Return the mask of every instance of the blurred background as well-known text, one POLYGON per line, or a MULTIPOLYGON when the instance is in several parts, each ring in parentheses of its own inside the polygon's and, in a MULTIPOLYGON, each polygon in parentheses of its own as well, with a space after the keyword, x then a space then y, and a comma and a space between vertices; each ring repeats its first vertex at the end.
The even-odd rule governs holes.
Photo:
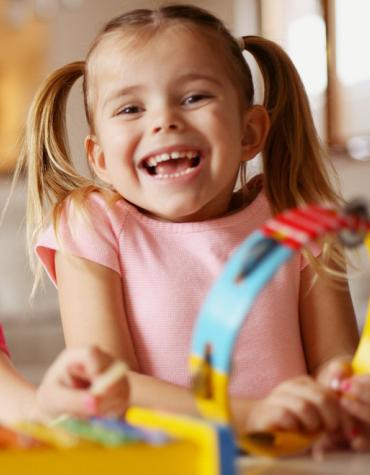
MULTIPOLYGON (((338 172, 341 190, 345 198, 363 197, 370 201, 370 63, 368 52, 370 41, 370 2, 366 0, 231 0, 187 1, 205 8, 221 17, 235 35, 261 34, 281 44, 293 59, 302 77, 309 96, 316 125, 321 139, 328 145, 335 168, 338 172)), ((5 203, 10 190, 11 174, 17 155, 18 142, 32 94, 45 75, 63 64, 84 58, 89 45, 98 30, 111 18, 133 8, 153 8, 162 4, 186 2, 96 0, 0 0, 0 210, 5 203)), ((63 347, 63 336, 59 320, 56 290, 45 280, 45 287, 38 294, 33 304, 29 304, 32 279, 25 250, 24 222, 26 185, 21 181, 16 188, 0 233, 0 321, 3 325, 14 363, 32 382, 38 382, 46 367, 63 347)), ((82 108, 81 83, 76 83, 69 102, 69 128, 72 153, 80 170, 86 172, 83 139, 87 132, 82 108)), ((370 273, 364 248, 355 255, 360 270, 351 276, 351 289, 360 328, 363 323, 369 291, 370 273)), ((259 73, 255 70, 256 82, 259 73)))

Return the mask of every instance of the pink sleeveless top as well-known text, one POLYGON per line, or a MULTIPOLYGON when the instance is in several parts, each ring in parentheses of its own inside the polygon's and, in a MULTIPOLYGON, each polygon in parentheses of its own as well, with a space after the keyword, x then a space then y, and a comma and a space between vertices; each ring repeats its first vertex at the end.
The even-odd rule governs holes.
MULTIPOLYGON (((175 223, 156 220, 141 213, 133 206, 122 199, 109 207, 99 193, 92 193, 88 200, 88 222, 75 213, 71 206, 66 206, 61 219, 58 240, 50 226, 39 240, 36 251, 51 279, 56 283, 54 259, 55 251, 62 245, 63 251, 95 262, 111 269, 121 276, 126 316, 141 372, 169 382, 188 387, 190 382, 188 367, 188 358, 194 322, 208 290, 221 271, 225 262, 237 245, 271 216, 267 200, 262 192, 247 208, 221 218, 200 222, 175 223)), ((233 354, 233 369, 230 389, 232 394, 251 398, 263 396, 280 382, 306 372, 305 358, 300 335, 299 312, 299 297, 300 273, 305 264, 302 256, 298 254, 283 266, 257 299, 246 322, 241 331, 233 354)))

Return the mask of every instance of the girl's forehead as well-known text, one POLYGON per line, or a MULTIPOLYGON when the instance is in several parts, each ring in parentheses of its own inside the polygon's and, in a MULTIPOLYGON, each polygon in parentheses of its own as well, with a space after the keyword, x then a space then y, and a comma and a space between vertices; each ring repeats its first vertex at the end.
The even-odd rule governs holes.
POLYGON ((118 31, 104 38, 99 45, 92 59, 90 70, 95 80, 105 79, 118 75, 135 75, 147 69, 149 74, 151 69, 161 68, 164 64, 183 69, 207 69, 219 73, 228 68, 220 53, 220 45, 215 43, 220 42, 215 35, 205 34, 195 27, 174 24, 156 30, 141 28, 135 31, 118 31))

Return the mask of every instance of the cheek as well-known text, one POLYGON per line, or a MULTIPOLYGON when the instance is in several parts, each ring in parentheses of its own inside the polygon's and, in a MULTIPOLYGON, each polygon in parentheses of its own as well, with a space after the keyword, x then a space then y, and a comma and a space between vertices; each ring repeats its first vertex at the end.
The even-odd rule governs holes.
POLYGON ((218 107, 210 111, 208 119, 211 128, 214 132, 221 133, 224 138, 227 137, 234 138, 240 135, 241 127, 241 121, 239 115, 235 112, 233 108, 228 107, 224 106, 222 109, 218 107))
POLYGON ((125 133, 121 130, 117 129, 118 130, 111 130, 104 135, 103 144, 103 148, 106 155, 114 157, 126 157, 124 156, 129 155, 133 148, 133 142, 131 134, 125 133))

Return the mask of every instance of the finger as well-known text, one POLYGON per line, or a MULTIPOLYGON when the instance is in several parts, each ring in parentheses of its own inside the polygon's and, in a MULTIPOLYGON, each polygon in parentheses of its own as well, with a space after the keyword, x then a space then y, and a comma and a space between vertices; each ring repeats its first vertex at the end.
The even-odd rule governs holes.
POLYGON ((112 357, 97 347, 93 346, 88 347, 72 348, 64 351, 51 367, 51 370, 58 380, 66 387, 88 387, 93 377, 105 371, 112 361, 112 357))
POLYGON ((343 357, 341 358, 337 358, 333 361, 329 362, 324 369, 321 370, 318 379, 320 383, 328 387, 332 387, 334 389, 338 389, 332 386, 338 385, 341 380, 350 377, 353 373, 350 357, 343 357))
POLYGON ((295 406, 293 409, 296 416, 299 420, 301 425, 304 432, 313 433, 318 432, 324 428, 323 422, 319 412, 315 406, 308 401, 300 399, 295 399, 295 406))
POLYGON ((353 398, 370 405, 370 375, 362 375, 360 376, 355 376, 349 379, 343 380, 340 386, 341 392, 347 397, 353 398))
POLYGON ((275 405, 267 401, 263 401, 256 406, 255 410, 252 411, 248 418, 245 428, 247 432, 270 431, 276 430, 297 431, 300 429, 300 425, 298 421, 289 410, 284 408, 280 404, 275 405))
POLYGON ((84 366, 80 363, 75 362, 77 363, 67 364, 63 374, 62 374, 60 378, 60 382, 63 386, 68 387, 75 388, 84 389, 88 388, 91 384, 91 382, 86 374, 84 366))
POLYGON ((298 423, 297 430, 307 432, 317 432, 324 428, 319 414, 315 407, 308 401, 300 397, 290 394, 288 394, 283 397, 276 398, 273 402, 276 406, 291 414, 298 423))
POLYGON ((336 432, 340 427, 340 407, 337 399, 332 397, 330 394, 322 393, 315 395, 313 400, 315 407, 319 413, 324 425, 324 428, 330 432, 336 432))
POLYGON ((282 408, 275 408, 270 410, 270 414, 263 420, 262 418, 262 426, 256 430, 275 430, 290 431, 294 432, 302 430, 301 429, 300 421, 293 413, 286 409, 282 408))
POLYGON ((74 351, 68 355, 70 366, 76 373, 78 370, 80 375, 82 370, 86 377, 90 378, 103 372, 111 365, 113 360, 112 356, 102 350, 96 346, 86 346, 88 347, 73 348, 74 351))
POLYGON ((370 407, 369 405, 358 400, 353 398, 343 397, 340 400, 340 404, 343 409, 349 412, 351 415, 368 424, 370 424, 370 407))
POLYGON ((47 406, 48 412, 52 417, 55 417, 66 413, 71 416, 78 417, 89 417, 96 414, 98 406, 96 398, 92 397, 89 393, 84 390, 71 389, 62 387, 57 392, 56 390, 52 401, 49 401, 47 406))
MULTIPOLYGON (((276 407, 276 410, 284 411, 282 414, 281 418, 289 417, 287 429, 291 430, 293 424, 295 430, 311 433, 317 432, 321 430, 323 425, 319 415, 315 407, 310 402, 303 399, 292 394, 282 394, 277 397, 276 395, 269 403, 276 407)), ((286 425, 283 421, 279 420, 280 425, 286 425)))
POLYGON ((300 384, 292 386, 290 390, 290 395, 295 397, 300 402, 296 409, 301 415, 301 419, 305 427, 317 425, 312 414, 312 407, 318 416, 321 423, 320 429, 328 430, 330 432, 336 431, 340 425, 340 414, 338 401, 333 392, 325 388, 309 377, 300 384))

